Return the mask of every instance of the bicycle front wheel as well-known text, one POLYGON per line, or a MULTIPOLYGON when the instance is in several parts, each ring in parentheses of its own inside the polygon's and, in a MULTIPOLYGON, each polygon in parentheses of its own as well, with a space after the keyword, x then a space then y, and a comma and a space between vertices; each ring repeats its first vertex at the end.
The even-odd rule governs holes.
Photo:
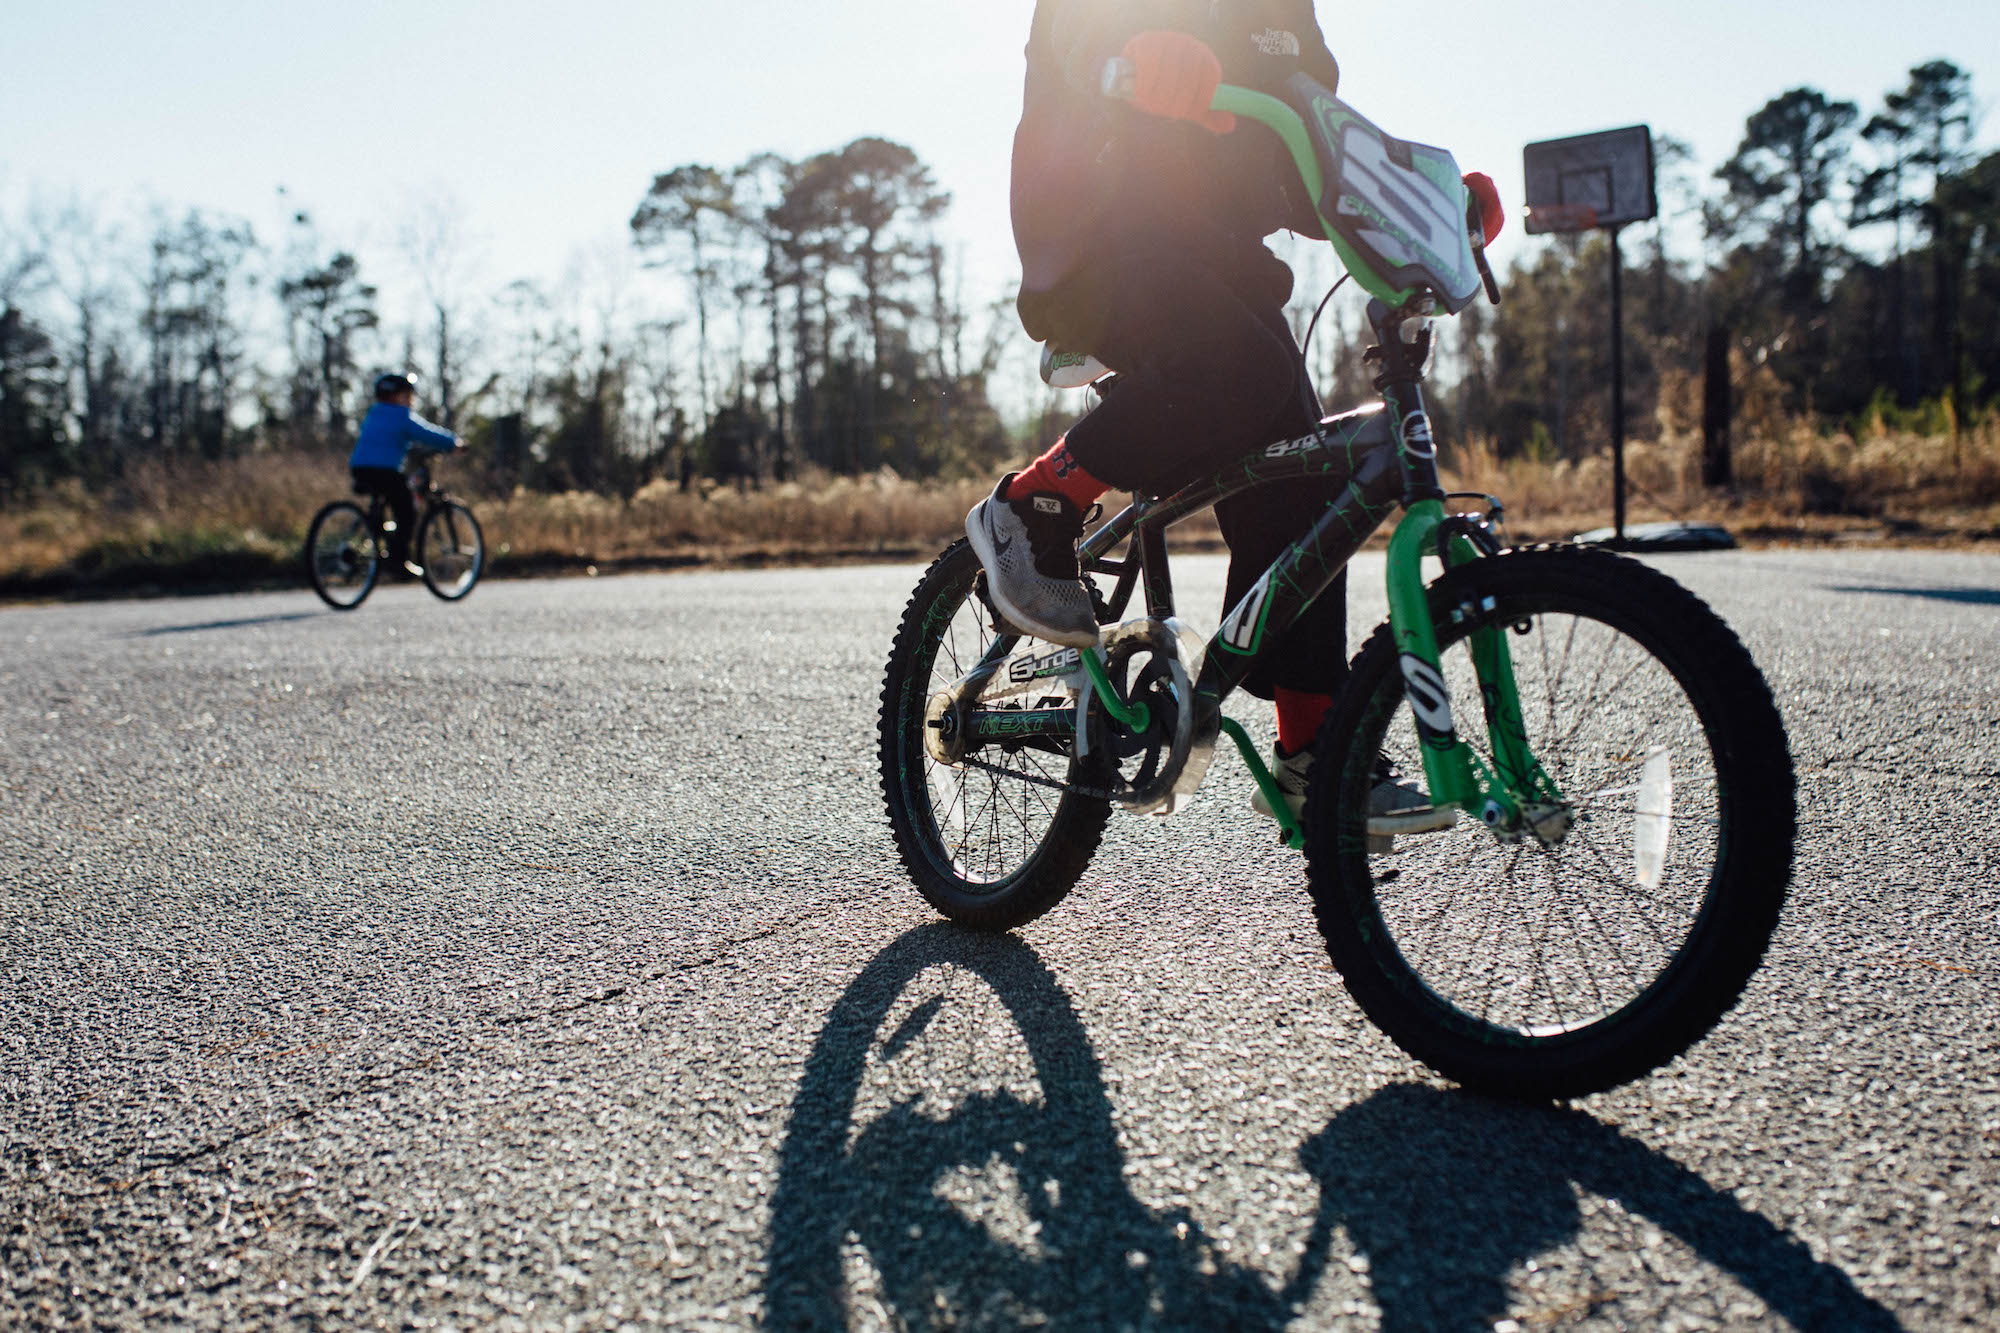
POLYGON ((441 599, 455 601, 469 594, 482 574, 485 550, 482 531, 470 509, 457 501, 444 501, 428 509, 419 526, 416 543, 417 556, 426 586, 441 599))
MULTIPOLYGON (((879 747, 883 793, 900 857, 924 898, 952 921, 978 929, 1006 930, 1032 920, 1052 908, 1077 881, 1102 837, 1110 803, 1064 788, 1079 767, 1067 743, 1048 740, 989 744, 969 751, 956 763, 939 762, 925 743, 933 699, 984 660, 999 638, 975 589, 981 566, 970 546, 961 540, 936 558, 908 602, 889 659, 881 701, 879 747)), ((1074 705, 1074 693, 1037 671, 1039 664, 1064 653, 1059 647, 1024 638, 1009 649, 1009 663, 1024 663, 1023 671, 998 670, 978 700, 981 709, 1034 709, 1074 705)))
POLYGON ((1440 578, 1429 595, 1458 730, 1490 772, 1496 764, 1488 733, 1468 711, 1483 695, 1472 661, 1475 634, 1498 634, 1510 654, 1529 748, 1563 799, 1543 829, 1496 835, 1472 812, 1444 831, 1368 837, 1368 808, 1382 760, 1421 783, 1418 741, 1396 646, 1385 625, 1357 657, 1350 687, 1322 729, 1307 807, 1307 867, 1321 933, 1349 991, 1372 1020, 1414 1057, 1461 1083, 1505 1095, 1544 1098, 1582 1095, 1632 1080, 1685 1052, 1737 1001, 1774 931, 1791 869, 1795 824, 1794 775, 1783 726, 1767 686, 1741 642, 1699 599, 1650 567, 1603 552, 1542 548, 1477 560, 1440 578))
POLYGON ((353 609, 367 597, 378 577, 381 554, 377 540, 362 509, 351 501, 330 502, 317 513, 309 525, 304 554, 309 580, 316 594, 331 607, 342 610, 353 609))

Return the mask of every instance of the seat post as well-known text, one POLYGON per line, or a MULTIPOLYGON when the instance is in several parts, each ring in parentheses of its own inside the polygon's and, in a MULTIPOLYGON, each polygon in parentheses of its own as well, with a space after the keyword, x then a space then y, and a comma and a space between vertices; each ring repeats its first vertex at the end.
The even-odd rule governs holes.
POLYGON ((1173 590, 1166 549, 1164 525, 1148 524, 1136 534, 1148 615, 1153 619, 1164 620, 1175 614, 1173 590))

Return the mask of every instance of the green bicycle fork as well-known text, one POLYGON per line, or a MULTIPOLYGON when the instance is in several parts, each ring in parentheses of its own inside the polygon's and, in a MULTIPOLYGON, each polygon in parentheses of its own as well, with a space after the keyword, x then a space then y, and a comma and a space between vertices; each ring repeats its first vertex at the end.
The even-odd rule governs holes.
MULTIPOLYGON (((1513 827, 1521 820, 1523 799, 1552 801, 1561 799, 1527 744, 1512 664, 1502 628, 1482 628, 1471 635, 1470 650, 1482 693, 1497 772, 1490 771, 1452 726, 1449 703, 1440 668, 1441 655, 1422 577, 1421 557, 1434 542, 1445 515, 1439 500, 1415 503, 1391 537, 1387 573, 1391 628, 1414 712, 1445 724, 1441 727, 1419 725, 1425 782, 1432 805, 1453 804, 1492 826, 1513 827)), ((1304 849, 1304 824, 1293 812, 1243 726, 1225 716, 1220 727, 1232 739, 1280 827, 1282 842, 1295 850, 1304 849)), ((1461 538, 1451 545, 1454 564, 1480 558, 1477 550, 1461 538)))
MULTIPOLYGON (((1489 627, 1473 631, 1469 646, 1480 689, 1496 771, 1490 770, 1458 735, 1441 669, 1441 655, 1422 577, 1421 557, 1433 546, 1445 516, 1441 501, 1433 499, 1414 503, 1391 537, 1386 568, 1391 625, 1407 694, 1418 725, 1425 781, 1433 805, 1452 804, 1496 828, 1514 828, 1522 818, 1524 802, 1558 800, 1559 795, 1529 748, 1504 627, 1489 627)), ((1480 556, 1462 536, 1451 543, 1449 557, 1455 566, 1480 556)))

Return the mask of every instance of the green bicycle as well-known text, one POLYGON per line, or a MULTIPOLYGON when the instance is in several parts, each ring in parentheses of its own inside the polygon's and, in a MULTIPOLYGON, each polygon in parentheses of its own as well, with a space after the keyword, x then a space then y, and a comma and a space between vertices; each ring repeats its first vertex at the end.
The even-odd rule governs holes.
POLYGON ((1517 1097, 1573 1097, 1637 1078, 1689 1049, 1735 1004, 1774 932, 1791 872, 1797 812, 1787 735, 1766 683, 1740 640, 1702 601, 1650 566, 1598 549, 1507 547, 1497 498, 1456 510, 1442 488, 1422 385, 1435 320, 1496 292, 1466 188, 1448 152, 1391 139, 1305 75, 1281 99, 1225 85, 1213 105, 1271 126, 1286 143, 1347 270, 1367 291, 1381 406, 1330 418, 1307 437, 1278 442, 1171 496, 1144 496, 1094 530, 1079 547, 1084 570, 1113 581, 1099 608, 1102 649, 1061 648, 1018 635, 986 605, 978 560, 962 540, 935 559, 908 602, 889 657, 878 730, 882 786, 899 855, 922 895, 947 918, 976 929, 1009 930, 1052 909, 1085 871, 1113 808, 1168 811, 1196 792, 1220 736, 1232 740, 1304 861, 1317 921, 1331 960, 1364 1013, 1412 1056, 1462 1084, 1517 1097), (1292 816, 1249 737, 1220 707, 1257 661, 1399 506, 1386 557, 1390 618, 1364 645, 1321 732, 1303 815, 1292 816), (1168 527, 1241 490, 1305 477, 1345 483, 1335 500, 1202 642, 1176 617, 1165 539, 1168 527), (1368 801, 1384 758, 1458 816, 1453 827, 1413 836, 1369 830, 1368 801))

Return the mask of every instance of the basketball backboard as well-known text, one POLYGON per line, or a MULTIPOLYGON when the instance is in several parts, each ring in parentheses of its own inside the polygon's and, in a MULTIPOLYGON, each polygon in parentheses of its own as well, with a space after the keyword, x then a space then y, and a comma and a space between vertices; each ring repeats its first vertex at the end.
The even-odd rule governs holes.
POLYGON ((1526 145, 1524 156, 1528 213, 1526 229, 1530 234, 1598 227, 1616 227, 1653 218, 1657 213, 1654 162, 1650 129, 1642 125, 1526 145))

